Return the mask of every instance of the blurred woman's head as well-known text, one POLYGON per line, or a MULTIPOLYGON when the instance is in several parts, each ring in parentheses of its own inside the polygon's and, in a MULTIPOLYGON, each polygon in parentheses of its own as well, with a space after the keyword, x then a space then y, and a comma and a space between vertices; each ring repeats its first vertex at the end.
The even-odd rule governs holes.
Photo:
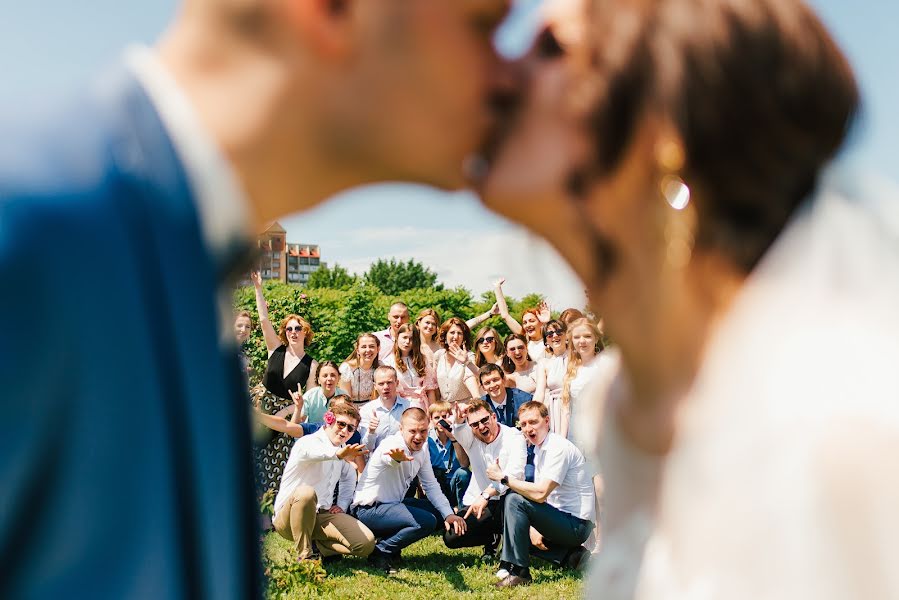
POLYGON ((235 316, 234 325, 235 337, 238 345, 245 343, 249 338, 252 331, 252 321, 250 313, 246 310, 241 310, 235 316))
POLYGON ((689 375, 717 311, 721 312, 806 198, 814 191, 820 171, 839 149, 858 107, 858 91, 847 61, 809 6, 797 0, 659 0, 648 4, 619 0, 593 0, 586 27, 572 40, 557 36, 554 53, 534 53, 535 82, 522 117, 521 132, 509 138, 485 192, 488 205, 542 233, 563 253, 586 283, 591 302, 600 307, 636 381, 658 381, 658 377, 642 377, 641 369, 668 369, 689 375), (538 185, 528 180, 528 196, 517 195, 513 203, 502 181, 545 161, 548 151, 543 140, 556 140, 560 164, 538 185))
POLYGON ((560 313, 559 320, 565 323, 570 328, 571 323, 575 320, 585 318, 585 316, 583 312, 575 308, 567 308, 560 313))

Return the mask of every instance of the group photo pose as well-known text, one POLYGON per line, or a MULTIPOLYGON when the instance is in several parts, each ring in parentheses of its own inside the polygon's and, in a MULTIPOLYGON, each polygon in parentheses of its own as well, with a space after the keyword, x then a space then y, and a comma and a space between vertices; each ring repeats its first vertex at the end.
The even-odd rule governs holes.
POLYGON ((0 252, 0 310, 7 320, 0 352, 0 490, 0 598, 351 598, 358 600, 477 597, 631 600, 890 600, 899 597, 899 377, 899 187, 870 167, 895 156, 895 1, 854 6, 833 0, 167 0, 137 0, 114 12, 87 3, 8 10, 2 26, 10 106, 0 112, 0 252), (123 47, 117 56, 94 55, 111 44, 123 47))

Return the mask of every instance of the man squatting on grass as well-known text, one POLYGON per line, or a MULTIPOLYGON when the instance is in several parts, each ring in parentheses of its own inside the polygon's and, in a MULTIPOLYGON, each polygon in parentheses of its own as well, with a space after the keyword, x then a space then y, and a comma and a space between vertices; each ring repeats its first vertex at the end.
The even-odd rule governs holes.
POLYGON ((444 535, 445 544, 451 548, 469 547, 484 545, 484 560, 493 560, 503 531, 503 497, 508 489, 506 485, 491 481, 487 474, 487 467, 496 463, 507 473, 520 479, 524 476, 526 449, 524 438, 518 430, 498 422, 496 413, 482 400, 475 400, 469 405, 467 414, 463 417, 457 407, 457 420, 461 422, 454 427, 454 435, 468 455, 472 477, 462 501, 468 531, 461 534, 448 530, 444 535))
POLYGON ((447 530, 451 529, 461 535, 466 531, 466 521, 454 514, 434 475, 426 447, 429 425, 427 414, 419 408, 405 409, 400 420, 400 432, 387 437, 377 446, 359 479, 351 511, 354 516, 371 529, 379 539, 368 561, 388 573, 394 572, 394 564, 400 557, 402 549, 436 531, 438 521, 435 515, 438 510, 447 530), (428 499, 404 498, 412 481, 417 475, 428 499))
MULTIPOLYGON (((592 477, 586 468, 584 455, 574 444, 556 433, 550 432, 550 420, 547 407, 541 403, 532 401, 524 404, 519 411, 519 421, 527 444, 528 462, 533 464, 534 472, 533 481, 521 479, 498 460, 487 466, 487 474, 490 479, 508 487, 510 491, 505 501, 503 541, 500 567, 504 577, 496 587, 512 587, 531 582, 529 569, 531 544, 535 547, 535 555, 555 563, 580 569, 590 553, 582 546, 595 526, 595 497, 592 477)), ((476 417, 469 414, 468 421, 470 425, 476 417)))
POLYGON ((287 539, 294 541, 300 561, 318 557, 313 541, 324 560, 344 555, 369 556, 374 548, 375 538, 369 529, 347 513, 356 483, 356 472, 352 461, 368 452, 364 444, 346 444, 360 423, 359 411, 350 402, 336 402, 324 415, 325 426, 313 433, 297 440, 290 453, 275 502, 274 526, 278 533, 287 539), (335 503, 335 490, 339 482, 339 492, 335 503))

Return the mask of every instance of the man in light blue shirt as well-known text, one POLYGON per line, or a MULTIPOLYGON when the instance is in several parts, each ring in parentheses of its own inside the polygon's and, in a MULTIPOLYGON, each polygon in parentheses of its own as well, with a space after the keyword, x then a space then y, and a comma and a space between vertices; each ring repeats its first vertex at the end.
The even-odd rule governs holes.
POLYGON ((389 366, 380 366, 375 371, 374 376, 375 388, 379 397, 364 405, 360 411, 361 417, 362 442, 371 452, 387 437, 399 431, 401 417, 404 411, 410 406, 408 400, 398 396, 396 392, 398 380, 396 370, 389 366))

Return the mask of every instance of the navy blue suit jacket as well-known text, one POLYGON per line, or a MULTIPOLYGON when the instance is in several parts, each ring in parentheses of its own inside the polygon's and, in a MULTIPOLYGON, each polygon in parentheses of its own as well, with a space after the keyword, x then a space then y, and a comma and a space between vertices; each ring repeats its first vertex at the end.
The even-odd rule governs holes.
POLYGON ((518 419, 518 411, 523 404, 533 399, 533 395, 517 388, 512 388, 506 387, 506 403, 505 418, 501 420, 488 394, 481 397, 494 411, 497 415, 497 420, 501 423, 513 428, 518 419))
POLYGON ((0 566, 0 597, 169 598, 256 598, 261 591, 254 506, 248 405, 234 348, 220 347, 215 297, 227 264, 206 250, 187 177, 151 103, 133 76, 121 69, 105 76, 91 92, 36 128, 13 126, 0 129, 0 309, 5 339, 0 347, 0 418, 5 432, 0 437, 0 566))

